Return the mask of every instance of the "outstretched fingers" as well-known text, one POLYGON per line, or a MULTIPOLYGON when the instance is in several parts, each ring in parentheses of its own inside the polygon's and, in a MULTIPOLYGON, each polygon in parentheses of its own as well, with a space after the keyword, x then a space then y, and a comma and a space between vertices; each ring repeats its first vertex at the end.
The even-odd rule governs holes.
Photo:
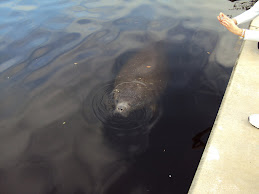
POLYGON ((230 25, 227 21, 222 21, 221 24, 226 27, 228 28, 230 25))
POLYGON ((220 12, 218 17, 217 15, 217 18, 220 22, 224 19, 229 17, 225 15, 225 14, 221 12, 220 12))
POLYGON ((222 19, 220 23, 224 26, 226 27, 230 27, 232 24, 233 22, 230 18, 226 17, 228 18, 224 18, 223 21, 222 19))

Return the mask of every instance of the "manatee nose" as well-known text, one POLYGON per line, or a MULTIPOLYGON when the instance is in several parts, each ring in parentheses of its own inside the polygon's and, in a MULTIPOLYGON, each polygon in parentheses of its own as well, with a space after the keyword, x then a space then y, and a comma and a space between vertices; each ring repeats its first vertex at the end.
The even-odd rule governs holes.
POLYGON ((120 112, 121 112, 125 111, 127 107, 124 105, 118 105, 117 107, 117 111, 120 112))

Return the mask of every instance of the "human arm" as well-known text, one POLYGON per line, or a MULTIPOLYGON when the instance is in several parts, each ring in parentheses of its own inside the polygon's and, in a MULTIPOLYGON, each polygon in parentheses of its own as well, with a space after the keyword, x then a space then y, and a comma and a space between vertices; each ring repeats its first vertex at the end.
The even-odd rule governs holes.
POLYGON ((224 14, 222 13, 220 13, 218 17, 217 17, 220 23, 224 26, 231 32, 234 34, 235 34, 244 38, 244 40, 248 40, 257 41, 259 42, 259 31, 243 29, 239 28, 236 24, 237 24, 237 21, 235 21, 235 18, 231 19, 224 14))
POLYGON ((259 42, 259 31, 251 30, 245 30, 245 33, 244 40, 248 40, 257 41, 259 42))

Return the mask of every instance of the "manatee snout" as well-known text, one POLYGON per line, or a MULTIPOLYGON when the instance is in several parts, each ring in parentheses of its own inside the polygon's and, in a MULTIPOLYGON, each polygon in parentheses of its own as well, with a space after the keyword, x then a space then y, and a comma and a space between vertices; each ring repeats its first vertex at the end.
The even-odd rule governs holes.
POLYGON ((117 113, 125 117, 126 117, 128 116, 130 111, 130 107, 128 103, 126 102, 120 102, 116 104, 115 108, 114 113, 117 113))
POLYGON ((134 104, 135 98, 134 99, 135 93, 135 92, 132 88, 131 84, 122 84, 117 86, 116 86, 112 93, 114 101, 115 108, 114 111, 115 114, 118 114, 124 117, 127 117, 135 108, 136 107, 131 105, 134 104))

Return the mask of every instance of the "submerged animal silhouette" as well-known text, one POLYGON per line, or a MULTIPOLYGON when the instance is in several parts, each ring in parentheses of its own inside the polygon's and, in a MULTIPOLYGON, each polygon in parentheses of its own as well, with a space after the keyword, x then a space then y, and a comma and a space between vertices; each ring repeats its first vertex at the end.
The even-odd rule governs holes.
POLYGON ((154 111, 156 108, 157 101, 160 97, 166 87, 168 76, 167 66, 163 50, 159 44, 146 48, 136 53, 123 65, 115 80, 113 92, 115 107, 114 113, 119 114, 126 117, 131 113, 139 109, 145 108, 149 108, 154 111))

